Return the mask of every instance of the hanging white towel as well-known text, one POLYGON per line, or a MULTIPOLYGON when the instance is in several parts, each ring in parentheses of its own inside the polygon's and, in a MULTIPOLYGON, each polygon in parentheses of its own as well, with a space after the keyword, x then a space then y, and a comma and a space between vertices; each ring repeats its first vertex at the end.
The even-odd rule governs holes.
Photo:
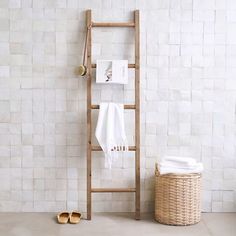
POLYGON ((96 65, 97 63, 96 72, 96 83, 104 83, 111 84, 109 83, 118 84, 127 84, 128 82, 128 61, 126 60, 97 60, 96 65))
POLYGON ((101 103, 99 113, 97 125, 95 135, 101 147, 105 154, 105 167, 111 168, 113 162, 117 151, 127 151, 128 149, 127 140, 125 132, 124 119, 124 104, 108 103, 101 103))

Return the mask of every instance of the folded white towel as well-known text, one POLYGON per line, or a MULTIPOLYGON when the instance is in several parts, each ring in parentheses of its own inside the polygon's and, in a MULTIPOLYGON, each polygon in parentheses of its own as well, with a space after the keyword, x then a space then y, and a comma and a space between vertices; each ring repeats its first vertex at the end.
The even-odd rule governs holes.
POLYGON ((171 174, 169 173, 176 174, 184 174, 197 173, 201 173, 203 170, 203 164, 201 163, 197 163, 195 167, 195 168, 192 169, 180 168, 162 167, 160 165, 159 170, 159 171, 161 175, 164 174, 171 174))
POLYGON ((170 162, 179 164, 192 166, 196 164, 196 160, 192 158, 188 157, 184 157, 170 156, 164 156, 166 157, 162 158, 162 161, 168 161, 170 162))
POLYGON ((167 156, 166 156, 165 156, 159 164, 159 168, 160 174, 166 174, 170 173, 177 174, 183 174, 196 173, 200 173, 203 171, 203 167, 202 163, 197 163, 195 159, 188 157, 167 156))
POLYGON ((184 163, 180 163, 168 161, 161 161, 159 164, 160 167, 169 168, 177 168, 186 169, 190 169, 190 170, 195 168, 197 163, 193 164, 194 165, 189 165, 183 162, 184 163))
POLYGON ((127 151, 128 149, 127 140, 125 132, 124 119, 124 104, 108 103, 101 103, 99 113, 97 125, 95 135, 101 147, 105 154, 105 167, 111 168, 115 155, 115 151, 127 151))

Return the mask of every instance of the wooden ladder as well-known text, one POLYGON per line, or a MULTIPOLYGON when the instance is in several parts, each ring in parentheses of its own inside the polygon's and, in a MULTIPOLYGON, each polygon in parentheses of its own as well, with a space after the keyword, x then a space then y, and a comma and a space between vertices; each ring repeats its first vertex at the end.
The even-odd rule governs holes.
POLYGON ((92 11, 87 9, 86 16, 88 32, 87 57, 87 76, 88 74, 87 81, 87 219, 91 221, 91 213, 92 193, 117 192, 135 192, 135 217, 137 220, 140 219, 140 35, 139 10, 134 10, 134 22, 122 23, 96 23, 92 21, 92 11), (100 146, 92 146, 92 109, 99 109, 99 105, 92 105, 92 78, 91 74, 92 68, 96 68, 96 64, 92 64, 91 52, 92 46, 92 37, 91 33, 93 27, 130 27, 134 28, 135 34, 135 64, 128 64, 129 68, 135 68, 135 104, 128 105, 124 105, 124 109, 135 109, 135 146, 129 146, 129 151, 135 151, 135 188, 93 188, 92 185, 91 171, 92 167, 92 159, 91 159, 93 151, 100 151, 102 150, 100 146))

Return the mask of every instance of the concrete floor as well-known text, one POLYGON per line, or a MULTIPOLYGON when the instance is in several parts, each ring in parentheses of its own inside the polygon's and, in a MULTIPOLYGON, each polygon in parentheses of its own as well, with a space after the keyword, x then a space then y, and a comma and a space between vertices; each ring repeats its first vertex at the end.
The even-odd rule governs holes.
POLYGON ((82 220, 79 224, 75 225, 68 224, 64 225, 60 225, 55 222, 55 213, 0 213, 0 236, 71 236, 75 235, 82 236, 129 236, 133 235, 138 236, 173 236, 229 236, 236 236, 236 213, 208 213, 202 214, 202 221, 195 225, 183 227, 184 226, 170 226, 162 225, 154 221, 152 215, 142 215, 142 220, 138 221, 134 220, 132 214, 104 213, 94 214, 92 221, 82 220))

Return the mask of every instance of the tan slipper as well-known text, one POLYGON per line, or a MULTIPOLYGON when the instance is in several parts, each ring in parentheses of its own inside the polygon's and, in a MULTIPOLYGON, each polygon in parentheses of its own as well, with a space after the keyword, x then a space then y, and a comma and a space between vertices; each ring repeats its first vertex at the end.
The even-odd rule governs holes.
POLYGON ((74 211, 70 214, 69 221, 71 224, 76 224, 80 222, 81 217, 81 213, 74 211))
POLYGON ((62 212, 58 214, 57 217, 58 223, 63 224, 69 223, 68 222, 68 221, 70 217, 70 216, 69 212, 62 212))

